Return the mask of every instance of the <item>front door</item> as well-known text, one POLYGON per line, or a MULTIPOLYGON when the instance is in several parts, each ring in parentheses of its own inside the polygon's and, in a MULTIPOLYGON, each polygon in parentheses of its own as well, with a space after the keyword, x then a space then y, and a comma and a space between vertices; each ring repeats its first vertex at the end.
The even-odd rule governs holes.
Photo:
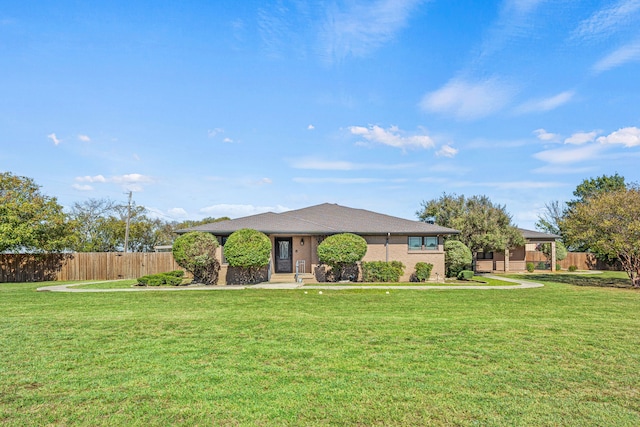
POLYGON ((275 238, 275 273, 293 273, 292 252, 292 238, 275 238))

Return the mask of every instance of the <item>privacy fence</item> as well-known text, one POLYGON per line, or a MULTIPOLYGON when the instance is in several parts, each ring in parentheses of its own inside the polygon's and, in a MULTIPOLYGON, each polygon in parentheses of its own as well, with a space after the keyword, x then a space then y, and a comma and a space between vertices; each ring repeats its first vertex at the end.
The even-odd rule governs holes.
MULTIPOLYGON (((558 261, 562 269, 563 270, 567 270, 570 266, 574 265, 580 270, 619 270, 619 266, 615 265, 611 266, 596 259, 594 255, 590 253, 574 252, 569 252, 566 258, 562 261, 558 261)), ((536 251, 535 252, 531 251, 526 253, 526 262, 532 262, 537 265, 540 262, 547 262, 548 260, 542 252, 536 251)))
POLYGON ((132 279, 151 274, 181 269, 175 262, 172 253, 168 252, 148 253, 83 253, 35 255, 29 254, 0 254, 0 282, 21 282, 58 281, 98 280, 132 279))

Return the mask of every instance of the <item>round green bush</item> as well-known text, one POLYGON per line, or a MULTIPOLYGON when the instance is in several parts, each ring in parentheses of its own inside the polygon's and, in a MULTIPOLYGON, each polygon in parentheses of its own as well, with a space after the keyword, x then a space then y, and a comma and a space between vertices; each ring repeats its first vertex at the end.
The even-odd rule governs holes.
POLYGON ((217 239, 211 233, 197 232, 191 232, 178 237, 173 244, 173 256, 177 264, 192 274, 195 282, 207 284, 216 284, 218 279, 218 274, 220 266, 216 256, 216 250, 219 245, 217 239))
POLYGON ((333 269, 335 280, 340 280, 346 267, 353 265, 359 261, 365 256, 367 249, 367 243, 365 239, 360 236, 350 233, 343 233, 327 237, 318 247, 318 256, 320 262, 328 265, 333 269))
POLYGON ((228 238, 224 246, 224 253, 229 266, 245 269, 249 276, 248 281, 254 282, 259 269, 269 264, 271 256, 271 242, 268 236, 263 233, 253 229, 240 229, 231 234, 228 238))
POLYGON ((446 277, 457 277, 461 271, 471 269, 473 257, 469 248, 461 241, 448 239, 444 244, 445 256, 445 261, 446 277))

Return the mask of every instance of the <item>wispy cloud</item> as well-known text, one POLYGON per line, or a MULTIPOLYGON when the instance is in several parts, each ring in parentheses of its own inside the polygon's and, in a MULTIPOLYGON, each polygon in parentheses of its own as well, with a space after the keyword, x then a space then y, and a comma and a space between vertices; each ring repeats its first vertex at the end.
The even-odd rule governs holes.
POLYGON ((598 134, 601 133, 598 131, 593 131, 589 132, 577 132, 573 134, 569 137, 564 140, 565 145, 566 144, 581 145, 589 142, 593 142, 598 134))
POLYGON ((278 213, 290 210, 289 208, 280 205, 272 206, 258 206, 247 204, 218 204, 206 207, 199 210, 200 213, 216 217, 221 217, 225 216, 233 218, 242 217, 261 213, 272 212, 278 213))
POLYGON ((442 157, 446 157, 453 158, 459 151, 459 150, 455 148, 448 145, 443 145, 436 153, 437 156, 442 157))
POLYGON ((385 180, 378 178, 350 178, 328 177, 318 178, 300 177, 292 178, 294 182, 306 184, 367 184, 381 182, 385 182, 385 180))
POLYGON ((630 62, 640 61, 640 39, 623 46, 606 56, 592 66, 594 72, 599 73, 621 66, 630 62))
POLYGON ((515 108, 517 113, 521 113, 544 112, 556 109, 570 101, 574 97, 575 93, 574 91, 565 91, 550 97, 528 101, 515 108))
MULTIPOLYGON (((149 184, 154 182, 154 179, 145 175, 135 173, 133 174, 118 175, 107 178, 102 175, 88 176, 80 176, 75 178, 75 181, 81 183, 113 183, 122 186, 125 190, 137 192, 143 191, 143 184, 149 184)), ((78 189, 79 184, 75 184, 74 187, 78 189)), ((88 190, 88 185, 83 189, 88 190)))
POLYGON ((409 135, 405 132, 400 130, 397 126, 391 126, 387 130, 377 125, 369 125, 368 127, 356 126, 352 126, 348 128, 351 134, 358 136, 369 142, 377 143, 403 149, 410 148, 423 148, 425 149, 434 147, 434 142, 431 137, 425 134, 419 134, 409 135))
POLYGON ((363 170, 397 170, 411 168, 417 166, 413 163, 395 164, 359 163, 356 163, 348 161, 332 160, 324 160, 311 157, 307 158, 289 159, 290 166, 295 169, 314 170, 340 170, 344 171, 363 170))
POLYGON ((339 8, 337 4, 328 8, 326 17, 321 34, 321 39, 323 55, 328 62, 339 62, 348 57, 364 57, 376 49, 393 39, 397 33, 406 26, 413 10, 424 1, 420 0, 378 0, 373 2, 359 0, 352 2, 348 2, 344 8, 339 8))
POLYGON ((637 16, 640 11, 640 0, 619 0, 615 5, 598 10, 587 19, 582 21, 574 31, 572 37, 584 40, 607 37, 626 28, 630 25, 637 26, 637 16))
POLYGON ((307 126, 307 130, 314 130, 315 128, 315 126, 311 124, 310 124, 307 126))
POLYGON ((220 128, 215 128, 211 130, 209 130, 207 131, 207 135, 209 138, 213 138, 220 134, 224 133, 224 129, 220 128))
POLYGON ((169 217, 170 216, 174 218, 184 218, 188 216, 188 214, 186 210, 182 208, 172 208, 168 210, 169 217))
POLYGON ((590 173, 596 169, 593 167, 570 167, 566 165, 548 165, 533 169, 532 172, 538 174, 547 174, 564 175, 575 174, 584 175, 590 173))
POLYGON ((50 133, 52 134, 47 135, 47 138, 51 140, 56 146, 60 144, 63 141, 60 139, 58 139, 55 133, 50 133))
POLYGON ((536 153, 533 157, 542 161, 553 164, 569 164, 582 162, 596 159, 601 155, 602 149, 602 145, 594 144, 588 144, 575 148, 564 147, 556 149, 547 150, 536 153))
POLYGON ((440 89, 425 95, 420 103, 420 107, 427 112, 447 114, 463 120, 472 120, 488 116, 502 109, 511 99, 515 93, 514 87, 496 78, 493 78, 481 81, 471 82, 460 79, 453 79, 440 89))
POLYGON ((91 191, 94 189, 91 185, 85 184, 73 184, 72 187, 73 188, 79 191, 91 191))
POLYGON ((83 142, 90 142, 91 140, 92 139, 88 136, 83 134, 79 134, 78 137, 79 140, 83 142))
POLYGON ((617 130, 606 136, 598 137, 597 142, 604 144, 620 144, 626 147, 631 147, 640 146, 640 128, 636 127, 628 127, 617 130))
POLYGON ((539 140, 547 142, 556 141, 559 139, 560 135, 558 134, 547 132, 545 129, 541 128, 533 131, 533 132, 539 140))

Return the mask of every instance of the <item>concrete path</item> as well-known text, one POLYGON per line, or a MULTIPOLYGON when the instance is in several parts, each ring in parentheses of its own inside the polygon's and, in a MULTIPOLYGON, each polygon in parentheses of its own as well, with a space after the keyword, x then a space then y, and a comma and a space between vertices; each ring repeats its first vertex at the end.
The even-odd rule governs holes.
POLYGON ((333 286, 319 285, 305 285, 298 283, 263 283, 255 285, 237 286, 201 286, 167 287, 158 288, 154 287, 139 287, 108 289, 90 289, 74 288, 74 286, 93 284, 106 283, 104 281, 78 284, 55 285, 38 288, 37 291, 42 292, 134 292, 161 291, 204 291, 227 290, 262 289, 288 290, 295 289, 324 290, 342 290, 365 289, 394 290, 457 290, 461 289, 470 290, 504 290, 538 288, 545 286, 540 283, 514 279, 491 275, 484 275, 486 277, 513 283, 515 285, 507 286, 482 286, 450 285, 446 286, 440 285, 410 286, 365 286, 337 285, 333 286))

